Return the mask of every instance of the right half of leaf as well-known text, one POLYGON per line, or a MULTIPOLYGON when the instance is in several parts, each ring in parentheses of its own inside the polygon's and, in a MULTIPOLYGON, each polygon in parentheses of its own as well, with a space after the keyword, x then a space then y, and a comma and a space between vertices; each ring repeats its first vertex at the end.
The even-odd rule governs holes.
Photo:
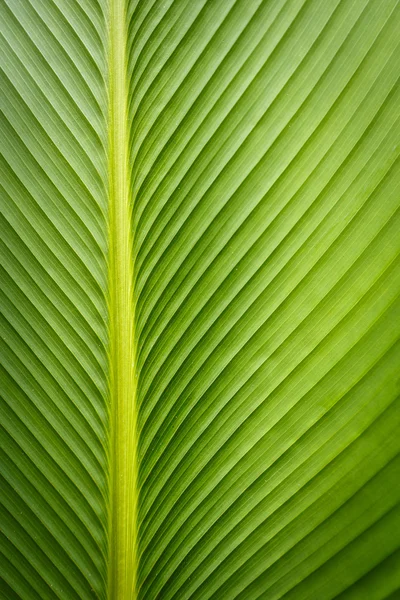
POLYGON ((297 0, 179 1, 140 3, 130 12, 129 43, 131 141, 139 414, 139 597, 145 599, 271 599, 388 598, 400 593, 399 333, 400 249, 399 177, 399 44, 400 8, 396 0, 297 0))

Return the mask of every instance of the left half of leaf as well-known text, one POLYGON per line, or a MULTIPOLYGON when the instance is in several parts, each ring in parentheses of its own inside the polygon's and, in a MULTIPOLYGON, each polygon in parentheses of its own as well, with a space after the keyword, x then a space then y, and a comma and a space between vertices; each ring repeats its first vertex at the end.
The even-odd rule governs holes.
POLYGON ((30 0, 3 0, 0 4, 0 86, 1 306, 2 382, 0 456, 2 467, 0 508, 2 528, 0 543, 0 597, 38 599, 107 597, 107 570, 109 499, 108 465, 109 461, 108 287, 107 144, 107 34, 106 0, 30 0))

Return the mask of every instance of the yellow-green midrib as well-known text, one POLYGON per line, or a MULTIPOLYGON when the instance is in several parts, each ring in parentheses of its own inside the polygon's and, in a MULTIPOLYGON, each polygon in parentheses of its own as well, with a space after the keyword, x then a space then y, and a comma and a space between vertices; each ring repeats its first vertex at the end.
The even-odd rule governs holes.
POLYGON ((110 96, 110 163, 110 295, 111 373, 111 402, 112 424, 110 549, 109 572, 109 597, 127 600, 135 598, 135 575, 136 571, 135 544, 136 499, 135 494, 135 401, 134 364, 132 283, 133 279, 130 218, 131 209, 129 193, 127 106, 126 89, 126 11, 125 0, 112 0, 110 7, 110 70, 109 74, 110 96))

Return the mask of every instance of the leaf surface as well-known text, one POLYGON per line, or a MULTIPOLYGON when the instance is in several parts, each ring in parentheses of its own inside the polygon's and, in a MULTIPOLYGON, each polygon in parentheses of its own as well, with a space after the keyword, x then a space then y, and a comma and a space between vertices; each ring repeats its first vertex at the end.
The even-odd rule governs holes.
POLYGON ((226 599, 395 599, 400 591, 399 335, 400 331, 399 4, 396 0, 230 0, 226 1, 150 0, 5 0, 0 4, 1 100, 0 135, 2 366, 0 597, 6 599, 226 599))

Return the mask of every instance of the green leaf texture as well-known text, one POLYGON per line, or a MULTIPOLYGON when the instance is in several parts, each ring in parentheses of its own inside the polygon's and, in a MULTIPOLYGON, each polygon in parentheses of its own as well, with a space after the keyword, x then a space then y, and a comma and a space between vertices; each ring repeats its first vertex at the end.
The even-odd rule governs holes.
POLYGON ((107 124, 107 70, 105 5, 88 1, 3 0, 0 4, 1 106, 1 256, 2 356, 1 509, 1 542, 2 599, 105 598, 107 575, 108 533, 108 445, 109 431, 107 270, 108 255, 107 124))
POLYGON ((394 600, 400 597, 400 2, 391 0, 0 0, 0 140, 2 364, 1 379, 0 600, 83 599, 134 600, 394 600))

